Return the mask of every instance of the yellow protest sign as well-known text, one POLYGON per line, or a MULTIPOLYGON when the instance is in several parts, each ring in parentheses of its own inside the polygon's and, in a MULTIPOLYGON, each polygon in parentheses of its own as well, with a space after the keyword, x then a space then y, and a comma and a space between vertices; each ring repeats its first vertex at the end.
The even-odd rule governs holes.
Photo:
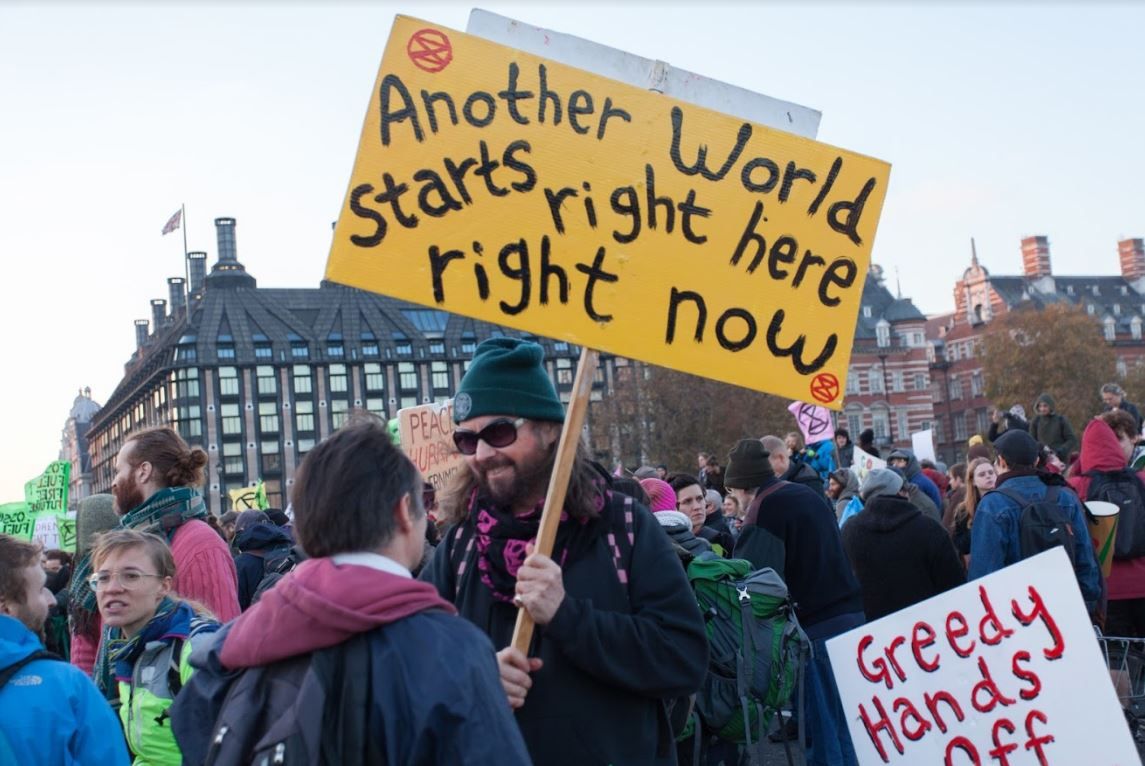
POLYGON ((442 488, 451 476, 464 465, 464 458, 456 449, 452 439, 454 427, 452 401, 437 404, 427 404, 398 410, 398 416, 401 447, 426 480, 436 488, 442 488))
POLYGON ((327 266, 329 280, 727 382, 839 409, 862 288, 890 172, 884 162, 724 115, 416 19, 396 17, 378 74, 327 266))

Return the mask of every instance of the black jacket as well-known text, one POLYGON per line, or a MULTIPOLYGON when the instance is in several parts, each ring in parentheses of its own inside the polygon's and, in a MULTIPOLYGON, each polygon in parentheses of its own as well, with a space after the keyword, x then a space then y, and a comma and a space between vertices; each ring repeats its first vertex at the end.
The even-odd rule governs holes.
POLYGON ((792 459, 788 469, 781 478, 787 481, 801 484, 809 488, 825 499, 826 495, 823 480, 818 473, 809 465, 801 460, 792 459))
POLYGON ((755 568, 772 567, 782 575, 795 602, 798 619, 805 629, 833 617, 863 611, 860 588, 843 551, 835 514, 824 496, 816 494, 806 486, 788 482, 771 489, 778 480, 773 479, 762 487, 751 505, 732 556, 750 560, 755 568))
POLYGON ((904 497, 883 495, 868 499, 863 511, 849 520, 842 530, 843 545, 861 585, 864 609, 870 621, 915 604, 966 582, 962 565, 949 536, 940 523, 924 516, 904 497))
MULTIPOLYGON (((631 498, 613 492, 602 513, 600 535, 580 558, 563 562, 564 600, 550 625, 538 628, 529 656, 542 658, 544 665, 535 674, 524 706, 515 713, 533 762, 547 765, 618 764, 648 766, 675 763, 675 748, 663 701, 696 692, 707 673, 708 646, 703 620, 676 553, 652 513, 631 498), (607 536, 626 512, 632 514, 633 534, 626 569, 627 585, 620 580, 607 536)), ((467 618, 488 634, 497 650, 510 644, 518 610, 511 604, 494 600, 478 574, 476 545, 471 546, 459 583, 453 550, 460 524, 450 528, 420 578, 429 582, 467 618)), ((558 547, 565 530, 558 529, 558 547)))
POLYGON ((250 606, 253 596, 265 574, 265 558, 267 553, 273 550, 280 549, 285 552, 293 546, 293 541, 286 529, 270 523, 258 523, 244 530, 236 539, 235 543, 240 552, 235 558, 238 581, 238 596, 240 607, 244 611, 250 606))

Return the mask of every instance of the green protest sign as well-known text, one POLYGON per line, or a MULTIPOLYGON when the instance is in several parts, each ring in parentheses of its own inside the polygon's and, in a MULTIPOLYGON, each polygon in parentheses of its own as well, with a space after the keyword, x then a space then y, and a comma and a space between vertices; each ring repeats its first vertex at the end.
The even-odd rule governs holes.
POLYGON ((31 540, 35 523, 35 517, 29 510, 28 505, 24 502, 14 502, 10 503, 0 504, 0 533, 21 539, 31 540))
POLYGON ((32 514, 37 517, 46 514, 61 515, 67 512, 68 497, 71 463, 67 461, 55 461, 50 463, 43 473, 25 484, 25 500, 32 514))

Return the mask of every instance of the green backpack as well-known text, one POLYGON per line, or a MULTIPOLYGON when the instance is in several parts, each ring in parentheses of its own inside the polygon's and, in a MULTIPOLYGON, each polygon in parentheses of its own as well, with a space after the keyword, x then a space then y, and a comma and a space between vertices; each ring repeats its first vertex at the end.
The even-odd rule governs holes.
POLYGON ((755 758, 762 755, 762 740, 773 717, 790 700, 797 685, 801 685, 810 643, 798 623, 787 587, 781 577, 770 567, 753 571, 751 562, 742 559, 694 560, 688 567, 687 573, 704 620, 710 647, 709 671, 696 699, 696 709, 706 728, 724 740, 745 745, 755 758))

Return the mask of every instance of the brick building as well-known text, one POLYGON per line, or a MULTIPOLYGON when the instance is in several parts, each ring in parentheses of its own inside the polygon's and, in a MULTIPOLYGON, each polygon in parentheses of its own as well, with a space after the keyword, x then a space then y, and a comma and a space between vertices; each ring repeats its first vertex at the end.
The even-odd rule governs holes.
POLYGON ((932 350, 931 372, 937 444, 940 458, 949 463, 964 458, 967 439, 975 433, 985 435, 989 428, 993 404, 985 397, 986 383, 979 357, 979 335, 992 319, 1022 304, 1038 308, 1061 302, 1082 306, 1101 325, 1105 339, 1115 349, 1119 374, 1124 375, 1129 368, 1145 360, 1145 343, 1142 339, 1142 326, 1145 321, 1145 242, 1140 238, 1120 240, 1117 252, 1121 275, 1056 276, 1052 272, 1048 237, 1038 235, 1021 240, 1023 274, 1012 276, 995 276, 979 263, 972 241, 971 263, 954 287, 954 312, 929 318, 925 331, 932 350))
POLYGON ((872 428, 879 446, 911 446, 911 433, 930 428, 935 417, 932 405, 925 317, 909 299, 894 295, 884 284, 885 278, 880 266, 872 265, 865 281, 850 362, 841 423, 845 423, 855 441, 862 430, 872 428))

